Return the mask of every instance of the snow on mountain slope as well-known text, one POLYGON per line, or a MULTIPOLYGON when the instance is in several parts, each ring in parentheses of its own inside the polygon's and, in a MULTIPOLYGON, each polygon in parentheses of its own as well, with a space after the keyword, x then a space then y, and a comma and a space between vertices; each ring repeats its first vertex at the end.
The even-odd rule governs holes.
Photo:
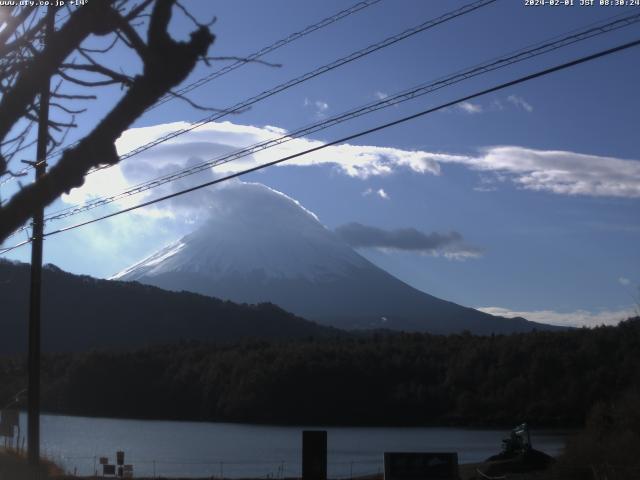
POLYGON ((112 277, 119 280, 138 281, 171 290, 186 290, 243 303, 271 302, 308 319, 344 328, 385 328, 446 333, 467 329, 479 333, 524 331, 545 326, 520 319, 504 319, 433 297, 408 285, 372 264, 320 223, 317 217, 293 199, 262 184, 237 182, 211 191, 208 221, 199 229, 112 277))
POLYGON ((368 262, 322 225, 314 214, 305 209, 296 201, 281 193, 259 184, 237 183, 215 191, 211 208, 211 220, 200 229, 155 253, 149 257, 115 275, 112 279, 136 280, 145 276, 153 277, 169 272, 201 274, 213 279, 221 279, 231 275, 245 275, 260 272, 267 278, 314 280, 329 275, 347 275, 349 268, 366 266, 368 262))

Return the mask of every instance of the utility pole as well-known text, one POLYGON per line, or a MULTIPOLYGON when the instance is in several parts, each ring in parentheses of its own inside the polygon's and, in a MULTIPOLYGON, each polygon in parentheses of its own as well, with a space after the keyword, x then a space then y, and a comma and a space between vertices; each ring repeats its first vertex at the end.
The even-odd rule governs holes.
MULTIPOLYGON (((30 305, 28 333, 28 461, 31 466, 38 466, 40 459, 40 374, 41 352, 41 285, 43 250, 44 208, 40 208, 33 217, 32 251, 31 258, 30 305)), ((35 177, 37 182, 45 174, 48 139, 49 106, 50 98, 50 78, 46 77, 43 81, 39 97, 39 109, 37 151, 35 167, 35 177)), ((47 18, 45 29, 45 50, 54 30, 55 12, 55 7, 49 6, 46 14, 47 18)))

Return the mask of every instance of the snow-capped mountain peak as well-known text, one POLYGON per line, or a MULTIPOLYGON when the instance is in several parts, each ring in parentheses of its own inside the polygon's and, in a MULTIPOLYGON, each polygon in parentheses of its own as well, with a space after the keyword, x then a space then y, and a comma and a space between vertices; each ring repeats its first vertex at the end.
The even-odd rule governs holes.
POLYGON ((295 200, 280 192, 260 184, 237 182, 211 191, 207 208, 210 217, 198 229, 112 277, 116 280, 135 280, 170 290, 185 290, 242 303, 272 302, 287 310, 311 320, 344 328, 378 328, 449 333, 465 329, 478 333, 525 331, 545 327, 522 319, 504 319, 433 297, 410 286, 374 265, 350 247, 333 232, 322 225, 317 217, 295 200))
POLYGON ((263 185, 254 183, 235 183, 216 192, 209 207, 210 217, 199 229, 113 276, 112 279, 136 280, 145 277, 152 277, 172 272, 199 274, 217 280, 230 276, 245 276, 259 274, 265 278, 298 279, 312 280, 333 275, 346 275, 351 269, 366 266, 368 262, 339 239, 318 221, 317 216, 286 195, 263 185))

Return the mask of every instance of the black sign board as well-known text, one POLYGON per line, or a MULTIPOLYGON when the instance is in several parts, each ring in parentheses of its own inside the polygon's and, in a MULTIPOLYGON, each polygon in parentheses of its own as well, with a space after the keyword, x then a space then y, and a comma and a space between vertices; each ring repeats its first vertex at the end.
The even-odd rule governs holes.
POLYGON ((303 480, 327 480, 327 431, 303 431, 303 451, 302 474, 303 480))
POLYGON ((116 472, 116 466, 114 465, 110 465, 107 464, 103 465, 103 476, 114 476, 116 472))
POLYGON ((120 451, 116 452, 116 460, 117 465, 124 465, 124 461, 125 455, 124 451, 120 451))
POLYGON ((458 460, 457 453, 446 453, 424 452, 425 453, 409 452, 405 453, 399 452, 384 452, 384 459, 385 475, 384 480, 458 480, 458 460))

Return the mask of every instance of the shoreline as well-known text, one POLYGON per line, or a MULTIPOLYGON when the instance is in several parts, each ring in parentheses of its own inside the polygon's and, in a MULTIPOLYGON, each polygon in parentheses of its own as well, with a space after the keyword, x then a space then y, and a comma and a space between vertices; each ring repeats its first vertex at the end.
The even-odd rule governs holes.
MULTIPOLYGON (((24 457, 7 451, 0 447, 0 476, 15 480, 26 480, 30 478, 32 471, 28 466, 24 457)), ((39 480, 99 480, 105 477, 98 475, 81 476, 66 473, 56 464, 47 460, 43 460, 40 470, 39 480)), ((155 476, 138 476, 130 477, 136 480, 203 480, 207 479, 214 480, 264 480, 265 477, 234 477, 200 476, 195 477, 181 476, 168 476, 159 475, 155 476)), ((466 463, 458 465, 459 480, 485 480, 486 478, 478 474, 478 468, 484 463, 466 463)), ((516 480, 551 480, 553 470, 549 468, 534 472, 509 474, 509 479, 516 480)), ((349 477, 349 480, 384 480, 384 474, 378 474, 349 477)), ((301 480, 299 476, 281 477, 278 480, 301 480)), ((344 480, 344 477, 328 477, 327 480, 344 480)))
MULTIPOLYGON (((129 421, 151 423, 155 422, 174 423, 208 424, 238 426, 251 426, 281 428, 320 429, 349 428, 374 429, 388 428, 417 429, 453 429, 473 431, 501 431, 508 432, 517 424, 522 423, 519 419, 509 423, 500 424, 494 423, 481 423, 467 424, 459 422, 419 424, 399 423, 364 424, 354 423, 322 423, 318 424, 299 422, 273 423, 256 421, 243 421, 196 419, 158 418, 126 417, 95 415, 42 411, 41 415, 56 417, 66 417, 97 420, 129 421)), ((534 431, 539 433, 550 432, 569 435, 577 432, 584 428, 584 425, 536 425, 534 431)), ((27 415, 26 409, 17 409, 21 415, 27 415)))

